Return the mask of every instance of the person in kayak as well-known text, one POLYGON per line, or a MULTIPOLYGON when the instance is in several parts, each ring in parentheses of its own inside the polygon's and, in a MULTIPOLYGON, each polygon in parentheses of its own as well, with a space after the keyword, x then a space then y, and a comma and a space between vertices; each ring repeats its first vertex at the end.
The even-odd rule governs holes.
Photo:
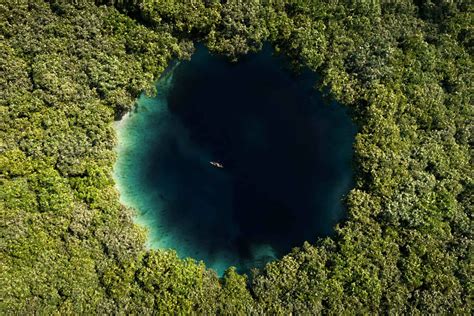
POLYGON ((224 166, 218 162, 212 161, 210 161, 210 164, 214 166, 219 168, 223 168, 224 166))

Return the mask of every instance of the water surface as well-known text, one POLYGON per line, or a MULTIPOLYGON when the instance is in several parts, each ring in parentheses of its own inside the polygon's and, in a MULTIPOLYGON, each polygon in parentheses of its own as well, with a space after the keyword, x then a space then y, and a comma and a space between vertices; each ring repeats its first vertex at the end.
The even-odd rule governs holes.
POLYGON ((317 237, 331 234, 334 226, 344 215, 343 199, 352 185, 351 158, 355 129, 344 107, 335 103, 324 103, 319 93, 312 88, 317 76, 309 73, 297 76, 286 69, 283 59, 272 56, 272 51, 268 46, 260 53, 247 56, 238 63, 232 64, 222 58, 210 55, 204 47, 199 47, 190 61, 180 62, 157 82, 158 95, 152 98, 143 96, 139 99, 137 109, 117 124, 119 137, 118 158, 114 174, 120 191, 122 202, 137 209, 136 221, 149 229, 148 247, 176 250, 181 257, 191 257, 201 260, 220 274, 232 264, 244 272, 281 256, 305 241, 314 241, 317 237), (223 168, 212 166, 211 161, 223 164, 223 168))

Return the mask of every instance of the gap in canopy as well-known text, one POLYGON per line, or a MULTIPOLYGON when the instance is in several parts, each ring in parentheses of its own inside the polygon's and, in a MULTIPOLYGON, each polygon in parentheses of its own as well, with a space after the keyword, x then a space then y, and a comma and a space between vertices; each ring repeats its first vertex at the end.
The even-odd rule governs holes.
POLYGON ((330 104, 323 102, 321 94, 313 88, 317 76, 309 71, 296 75, 289 71, 283 58, 274 56, 272 48, 266 45, 261 52, 247 55, 237 63, 230 63, 221 57, 211 55, 204 46, 199 46, 190 61, 179 61, 157 81, 158 94, 154 97, 141 96, 136 110, 117 123, 119 140, 117 161, 114 172, 122 203, 137 209, 136 222, 148 228, 148 246, 152 248, 173 249, 181 256, 202 260, 221 275, 230 266, 236 266, 241 273, 280 257, 305 241, 314 242, 316 238, 331 235, 334 227, 344 216, 344 197, 352 186, 352 146, 356 129, 344 107, 334 102, 330 104))

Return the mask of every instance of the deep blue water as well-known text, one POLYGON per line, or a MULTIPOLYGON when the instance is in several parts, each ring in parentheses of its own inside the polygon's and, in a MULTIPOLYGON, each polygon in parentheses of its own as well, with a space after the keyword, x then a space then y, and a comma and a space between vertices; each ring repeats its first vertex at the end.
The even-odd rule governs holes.
POLYGON ((331 235, 334 225, 344 217, 343 199, 352 185, 352 145, 356 129, 344 107, 335 103, 324 103, 319 93, 312 88, 317 76, 308 72, 299 76, 286 69, 284 60, 273 56, 269 46, 259 53, 247 56, 237 63, 229 63, 225 59, 210 55, 204 47, 199 47, 190 61, 180 62, 157 83, 158 94, 155 98, 141 97, 136 111, 119 124, 118 158, 115 175, 122 198, 122 202, 139 210, 135 220, 149 229, 149 246, 156 248, 173 248, 182 257, 191 257, 203 261, 220 274, 230 265, 237 266, 241 272, 281 256, 305 241, 314 241, 317 237, 331 235), (225 168, 216 168, 209 161, 220 162, 225 168))

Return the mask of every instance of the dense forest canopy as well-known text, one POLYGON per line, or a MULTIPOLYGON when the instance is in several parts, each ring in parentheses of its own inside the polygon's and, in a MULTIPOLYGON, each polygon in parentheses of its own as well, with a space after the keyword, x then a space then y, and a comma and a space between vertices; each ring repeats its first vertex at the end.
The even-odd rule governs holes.
POLYGON ((1 33, 0 208, 1 216, 0 313, 145 313, 184 312, 240 314, 255 313, 441 313, 472 314, 472 231, 473 189, 472 146, 473 4, 468 1, 329 1, 307 0, 242 1, 190 0, 80 1, 0 0, 1 33), (291 253, 249 276, 237 274, 231 267, 220 280, 214 272, 192 259, 180 260, 175 253, 144 249, 144 230, 132 223, 131 211, 120 205, 111 174, 114 161, 116 136, 111 123, 130 110, 141 91, 153 92, 153 83, 172 58, 189 58, 196 42, 203 42, 213 53, 224 55, 235 61, 248 52, 259 50, 266 41, 293 61, 295 70, 306 68, 316 71, 314 86, 349 108, 359 129, 354 146, 356 185, 347 197, 348 219, 336 227, 336 236, 296 248, 291 253))

